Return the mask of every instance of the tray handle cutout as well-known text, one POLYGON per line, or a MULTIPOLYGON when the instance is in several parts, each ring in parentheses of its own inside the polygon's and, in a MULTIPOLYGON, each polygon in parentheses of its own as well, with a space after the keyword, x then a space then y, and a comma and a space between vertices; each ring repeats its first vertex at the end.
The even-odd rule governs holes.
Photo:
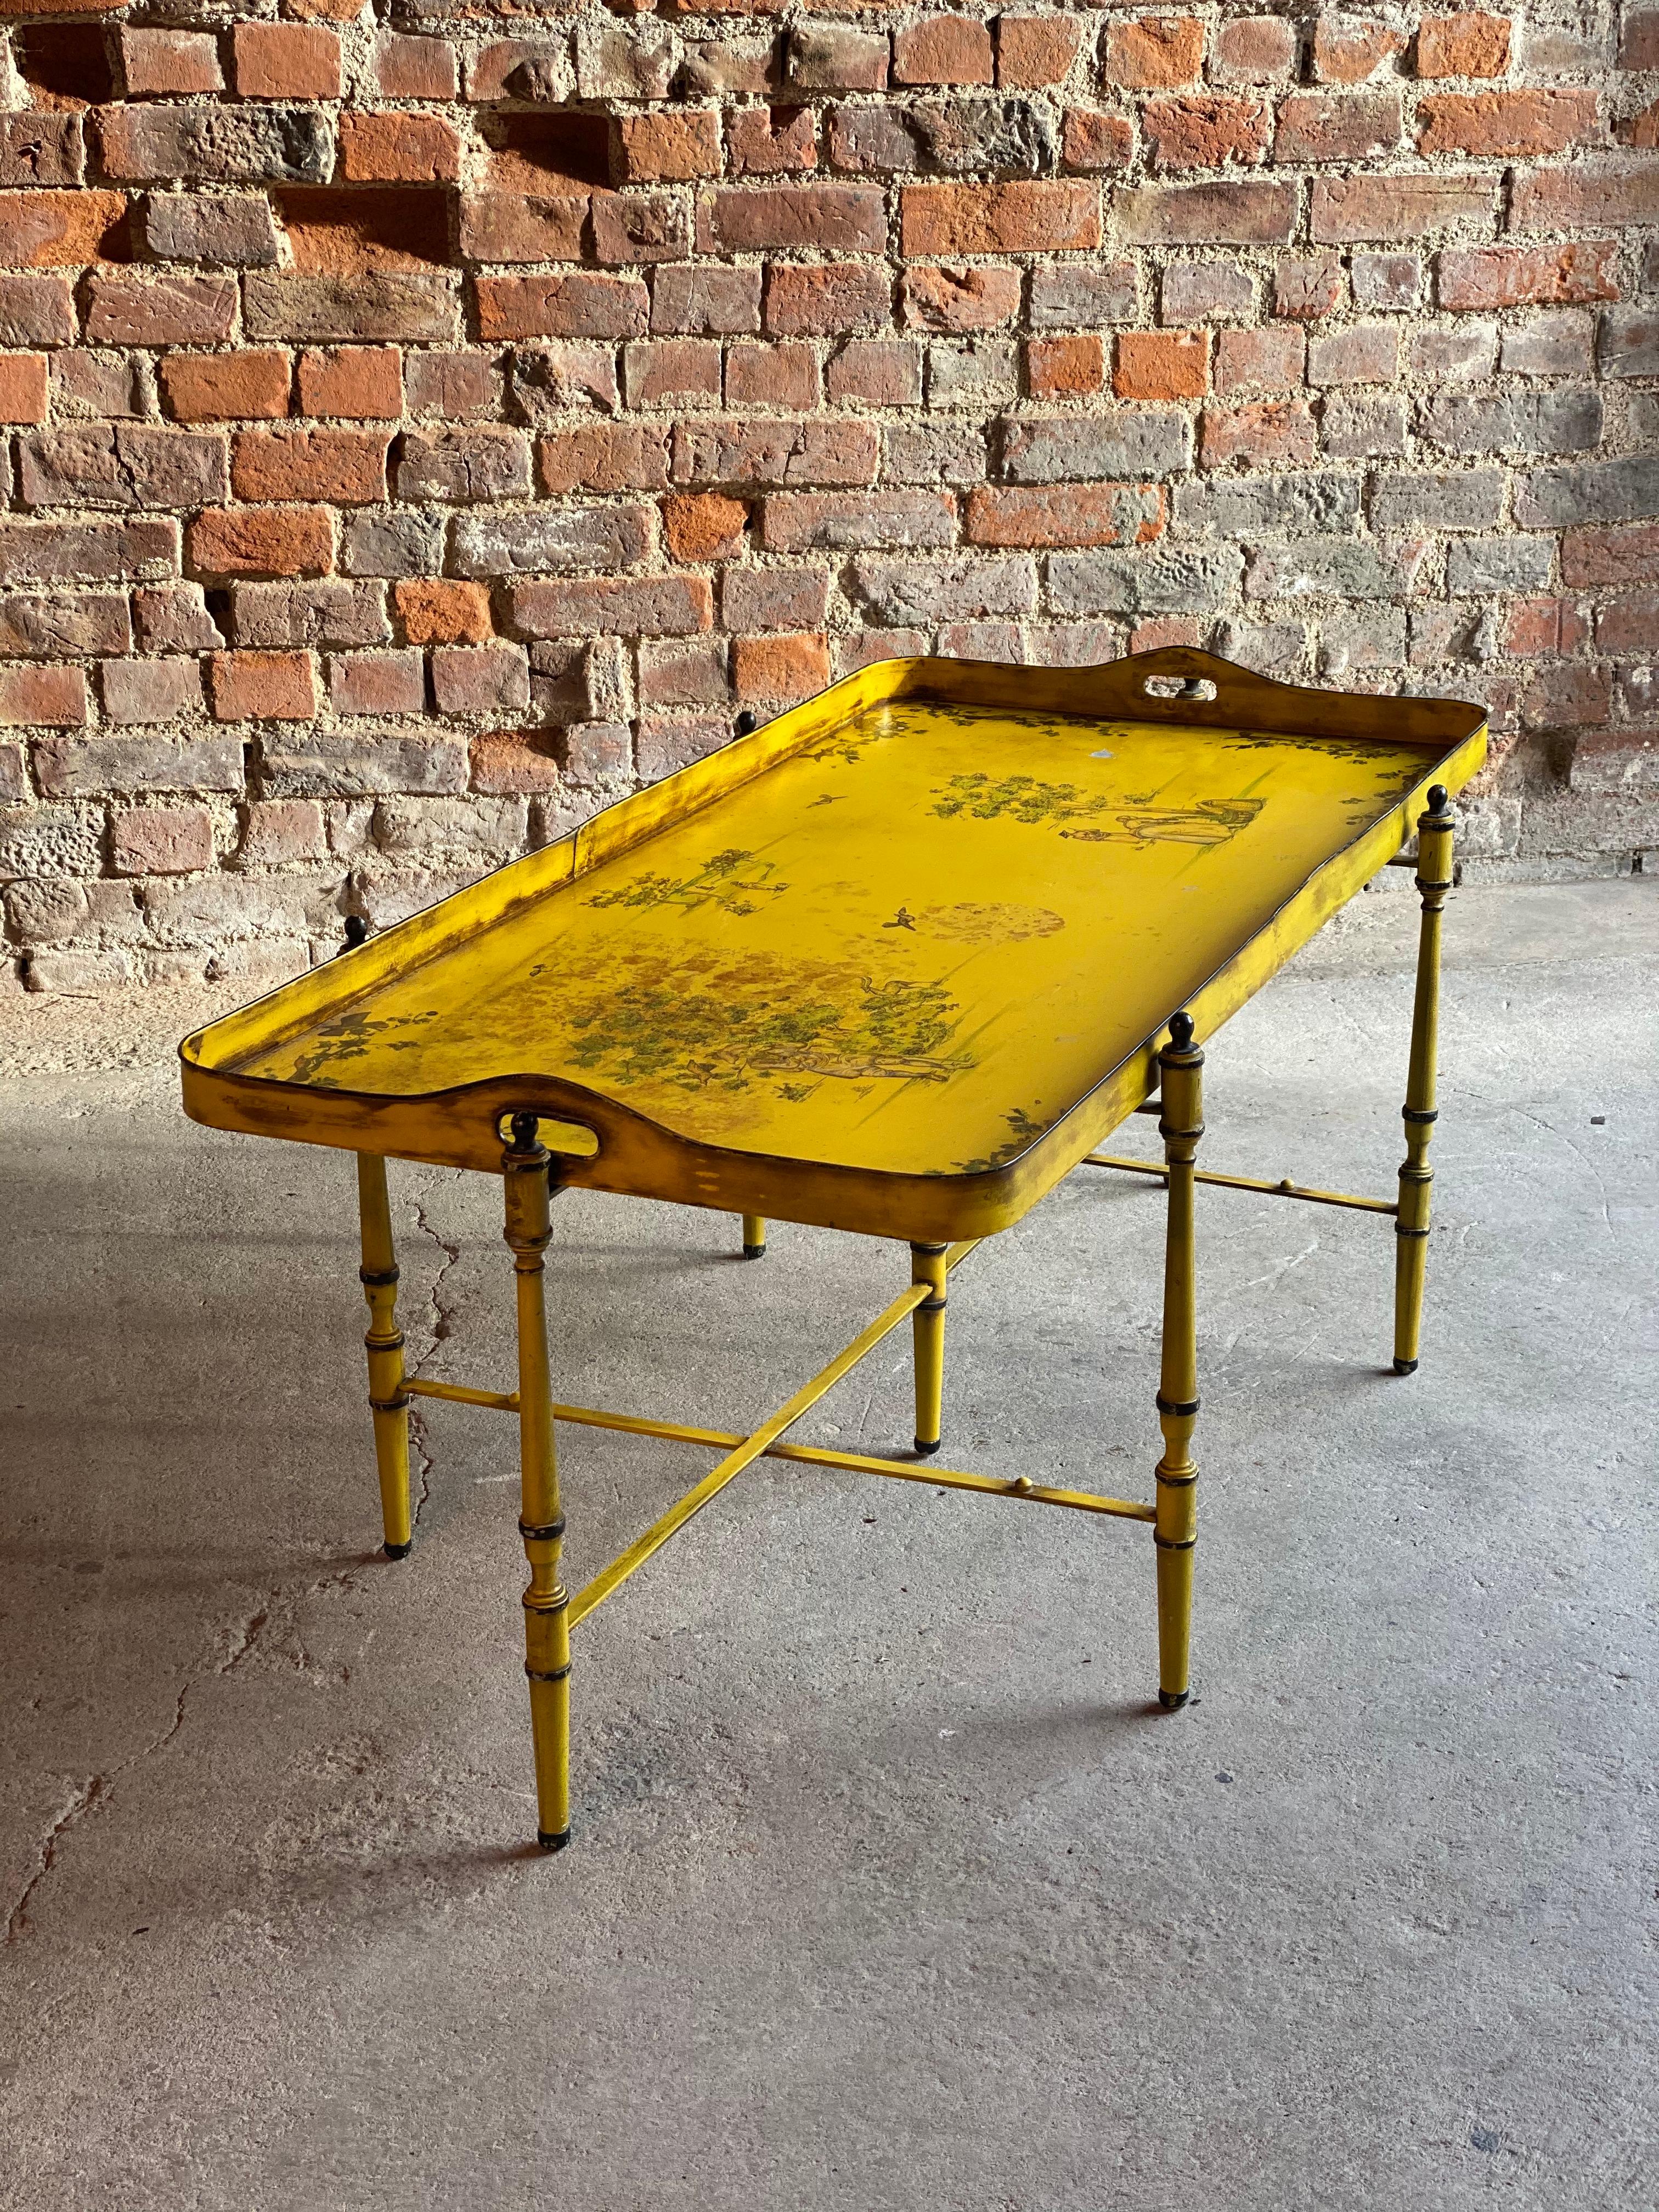
POLYGON ((1200 701, 1208 704, 1218 697, 1218 685, 1212 679, 1203 677, 1151 673, 1142 678, 1140 689, 1147 696, 1166 700, 1200 701))
MULTIPOLYGON (((601 1149, 599 1133, 586 1125, 559 1118, 538 1116, 537 1121, 537 1139, 549 1152, 557 1156, 586 1158, 596 1158, 601 1149)), ((512 1109, 499 1114, 496 1120, 496 1134, 504 1146, 512 1143, 512 1109)))

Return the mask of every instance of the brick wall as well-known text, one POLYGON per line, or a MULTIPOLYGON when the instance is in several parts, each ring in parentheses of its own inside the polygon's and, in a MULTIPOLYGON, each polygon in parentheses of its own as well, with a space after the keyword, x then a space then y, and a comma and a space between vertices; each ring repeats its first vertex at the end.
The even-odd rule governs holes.
POLYGON ((923 651, 1079 665, 1164 641, 1195 641, 1274 673, 1376 690, 1449 691, 1491 702, 1501 757, 1468 813, 1472 874, 1628 872, 1659 840, 1654 682, 1659 597, 1659 9, 1540 1, 1525 14, 1020 6, 987 15, 762 0, 664 0, 655 14, 541 0, 161 0, 122 9, 0 2, 0 858, 9 983, 58 990, 210 975, 264 981, 336 946, 345 912, 382 924, 723 740, 744 708, 764 717, 870 657, 923 651))

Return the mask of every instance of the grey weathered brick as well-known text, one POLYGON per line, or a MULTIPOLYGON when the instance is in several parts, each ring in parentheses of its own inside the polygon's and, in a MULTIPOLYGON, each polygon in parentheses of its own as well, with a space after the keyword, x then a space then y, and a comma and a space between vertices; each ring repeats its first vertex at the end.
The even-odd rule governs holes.
POLYGON ((1219 623, 1210 642, 1211 648, 1224 658, 1261 672, 1282 672, 1297 667, 1306 648, 1306 625, 1297 621, 1253 622, 1230 618, 1219 623))
POLYGON ((71 426, 27 434, 18 441, 20 495, 24 506, 192 509, 221 502, 228 496, 227 448, 224 433, 188 431, 122 422, 71 426))
POLYGON ((1490 539, 1464 538, 1452 540, 1447 550, 1446 586, 1449 592, 1458 596, 1484 596, 1508 592, 1541 593, 1549 588, 1554 550, 1553 540, 1543 538, 1516 535, 1490 539))
POLYGON ((1659 515, 1659 456, 1645 455, 1534 471, 1519 476, 1516 500, 1516 520, 1523 526, 1558 527, 1647 519, 1659 515))
POLYGON ((1595 326, 1592 316, 1585 309, 1540 309, 1502 330, 1500 367, 1504 372, 1537 376, 1591 376, 1595 368, 1595 326))
POLYGON ((203 711, 203 697, 200 664, 196 659, 176 656, 165 659, 106 660, 100 668, 100 690, 106 720, 117 725, 158 724, 203 711))
POLYGON ((241 741, 214 730, 179 741, 168 737, 78 735, 40 743, 36 747, 36 767, 42 790, 57 798, 95 798, 106 793, 200 790, 240 793, 245 782, 241 741))
POLYGON ((1236 597, 1244 558, 1236 546, 1212 548, 1162 546, 1135 551, 1108 550, 1052 554, 1048 560, 1048 596, 1051 608, 1059 614, 1106 613, 1133 615, 1217 612, 1236 597))
POLYGON ((1420 256, 1407 252, 1356 252, 1352 257, 1350 277, 1356 307, 1407 313, 1419 306, 1422 296, 1423 265, 1420 256))
POLYGON ((1183 412, 1103 406, 1098 414, 1049 418, 1009 416, 1001 424, 1002 471, 1008 482, 1022 483, 1097 481, 1128 477, 1162 476, 1191 467, 1193 453, 1192 423, 1183 412))
POLYGON ((320 109, 261 103, 244 105, 137 105, 101 110, 98 126, 103 164, 109 177, 123 181, 178 179, 196 182, 246 183, 288 181, 316 184, 327 181, 334 168, 335 131, 332 118, 320 109))
POLYGON ((568 410, 610 413, 617 407, 619 395, 613 346, 576 340, 517 349, 509 358, 508 379, 513 412, 532 424, 561 418, 568 410))
POLYGON ((790 89, 803 91, 835 91, 848 88, 878 89, 886 83, 889 70, 888 40, 885 33, 868 33, 836 24, 808 20, 795 23, 787 33, 783 65, 785 82, 790 89))
POLYGON ((1659 307, 1634 306, 1607 309, 1601 316, 1597 344, 1597 365, 1602 375, 1620 380, 1659 375, 1659 307))
POLYGON ((150 251, 160 260, 196 262, 253 268, 276 265, 278 257, 276 234, 270 204, 265 196, 254 194, 213 195, 186 193, 152 193, 145 204, 145 237, 150 251))
POLYGON ((403 340, 446 343, 460 333, 458 295, 451 281, 441 274, 406 273, 371 269, 349 275, 311 275, 254 270, 244 278, 244 325, 251 338, 295 341, 403 340))
POLYGON ((1400 596, 1403 587, 1401 570, 1381 547, 1370 541, 1324 538, 1297 540, 1282 548, 1257 550, 1252 556, 1245 579, 1245 594, 1253 599, 1272 599, 1323 597, 1362 600, 1389 599, 1400 596))
POLYGON ((1027 98, 961 97, 911 99, 903 104, 851 103, 830 111, 827 124, 831 162, 836 168, 860 173, 968 173, 988 169, 1005 175, 1033 177, 1052 173, 1058 157, 1058 136, 1048 106, 1027 98))
POLYGON ((679 422, 673 434, 672 475, 675 483, 774 486, 871 484, 875 478, 880 452, 879 433, 872 426, 784 418, 716 417, 679 422))
POLYGON ((621 99, 659 101, 667 97, 683 51, 678 35, 671 27, 651 20, 623 24, 602 17, 583 19, 576 27, 575 49, 577 88, 583 100, 621 99))
POLYGON ((963 485, 984 483, 988 471, 985 431, 975 422, 890 424, 882 431, 883 480, 905 485, 942 484, 963 485))
POLYGON ((53 418, 59 422, 82 419, 108 420, 112 418, 154 415, 156 410, 150 365, 145 357, 78 349, 56 352, 50 358, 48 373, 53 418))
POLYGON ((239 647, 266 649, 363 647, 385 643, 391 638, 384 585, 377 581, 325 579, 313 581, 239 584, 232 593, 231 628, 234 641, 239 647))
POLYGON ((195 582, 179 582, 135 590, 131 596, 132 618, 140 648, 148 652, 185 652, 222 648, 228 641, 206 607, 203 586, 195 582))
POLYGON ((507 428, 483 426, 404 434, 396 471, 397 494, 400 500, 472 502, 529 495, 532 489, 529 441, 522 432, 507 428))
POLYGON ((467 738, 429 730, 413 734, 388 732, 370 720, 335 731, 302 723, 272 725, 262 737, 260 750, 264 787, 270 797, 350 799, 386 793, 465 792, 468 784, 469 753, 467 738))
POLYGON ((96 877, 100 866, 101 809, 49 804, 36 805, 0 808, 0 879, 96 877))
POLYGON ((54 658, 83 654, 123 654, 131 650, 132 631, 126 595, 101 592, 68 595, 0 592, 0 655, 54 658))
POLYGON ((1565 452, 1591 449, 1601 441, 1603 408, 1599 394, 1589 387, 1560 391, 1528 390, 1497 396, 1460 395, 1425 400, 1419 412, 1419 433, 1429 443, 1450 452, 1464 453, 1565 452))
POLYGON ((710 634, 689 638, 642 641, 638 647, 639 698, 642 706, 676 707, 723 704, 731 696, 726 641, 710 634))
POLYGON ((101 522, 59 522, 0 517, 0 584, 52 582, 156 580, 179 572, 181 545, 179 525, 172 518, 101 522))
POLYGON ((1018 396, 1017 351, 1012 340, 977 336, 953 340, 936 340, 927 347, 927 392, 930 407, 992 407, 1011 404, 1018 396))
POLYGON ((1173 495, 1174 524, 1178 532, 1199 536, 1250 539, 1266 533, 1350 532, 1358 525, 1360 509, 1360 482, 1354 477, 1310 474, 1291 477, 1213 480, 1178 485, 1173 495))
POLYGON ((1321 412, 1320 441, 1322 453, 1337 459, 1395 458, 1403 456, 1407 449, 1406 400, 1399 395, 1389 394, 1334 394, 1328 398, 1321 412))
POLYGON ((341 564, 348 576, 388 578, 438 574, 442 570, 445 525, 443 517, 407 511, 368 508, 354 511, 343 517, 341 564))
POLYGON ((612 570, 635 567, 647 557, 652 542, 647 509, 633 504, 610 507, 576 506, 501 515, 466 514, 459 518, 453 527, 453 570, 458 575, 486 577, 528 572, 563 573, 586 568, 612 570))
POLYGON ((1358 610, 1339 609, 1323 612, 1319 618, 1316 665, 1321 676, 1334 680, 1361 669, 1404 667, 1407 658, 1407 614, 1404 609, 1369 606, 1358 610))
POLYGON ((1139 311, 1138 285, 1134 264, 1123 260, 1103 264, 1037 264, 1031 272, 1030 316, 1033 330, 1097 328, 1111 323, 1134 319, 1139 311))
POLYGON ((1492 374, 1498 351, 1498 326, 1489 320, 1461 319, 1456 325, 1417 330, 1411 338, 1408 356, 1408 375, 1431 388, 1443 383, 1480 380, 1492 374))
POLYGON ((1449 472, 1415 472, 1379 475, 1373 482, 1370 504, 1371 523, 1376 530, 1407 532, 1490 529, 1499 520, 1506 478, 1501 470, 1449 472))
POLYGON ((653 333, 696 336, 755 335, 761 331, 762 271, 759 267, 731 268, 689 264, 659 267, 651 274, 651 329, 653 333))
POLYGON ((849 586, 868 617, 890 626, 1031 613, 1036 607, 1037 582, 1036 562, 1028 555, 965 556, 946 562, 902 562, 860 557, 849 571, 849 586))
POLYGON ((1249 273, 1236 263, 1195 259, 1170 262, 1159 275, 1161 319, 1168 325, 1186 325, 1222 318, 1237 319, 1249 317, 1255 306, 1255 284, 1249 273))

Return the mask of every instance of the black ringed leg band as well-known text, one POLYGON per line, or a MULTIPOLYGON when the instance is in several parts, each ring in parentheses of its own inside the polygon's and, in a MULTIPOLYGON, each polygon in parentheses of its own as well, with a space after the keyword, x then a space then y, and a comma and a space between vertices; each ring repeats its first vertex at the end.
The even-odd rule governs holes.
POLYGON ((1187 1551, 1195 1547, 1196 1538, 1193 1537, 1183 1540, 1174 1540, 1155 1534, 1154 1542, 1157 1548, 1175 1552, 1187 1551))
POLYGON ((1155 1481, 1162 1486, 1180 1488, 1192 1486, 1199 1479, 1198 1470, 1194 1469, 1191 1474, 1171 1474, 1155 1470, 1155 1481))
POLYGON ((551 1540, 563 1537, 566 1528, 564 1517, 561 1516, 547 1524, 538 1525, 527 1524, 521 1517, 518 1522, 519 1534, 526 1540, 551 1540))
POLYGON ((561 1588, 554 1603, 543 1605, 533 1601, 532 1594, 527 1592, 521 1601, 526 1611, 538 1615, 550 1617, 565 1612, 569 1603, 568 1593, 561 1588))
POLYGON ((360 1282, 366 1287, 395 1286, 400 1279, 399 1270, 396 1265, 386 1270, 371 1270, 362 1267, 358 1271, 360 1282))
POLYGON ((537 1670, 526 1665, 525 1671, 528 1679, 532 1681, 555 1682, 568 1679, 572 1670, 572 1662, 568 1662, 562 1666, 552 1670, 537 1670))
POLYGON ((1424 1109, 1406 1106, 1401 1109, 1403 1120, 1413 1124, 1425 1125, 1435 1123, 1438 1117, 1438 1109, 1424 1109))
POLYGON ((389 1412, 407 1410, 411 1401, 410 1395, 404 1393, 388 1400, 377 1400, 371 1397, 368 1401, 373 1412, 389 1412))
POLYGON ((940 1294, 921 1302, 915 1310, 917 1313, 938 1313, 946 1310, 947 1298, 940 1294))
POLYGON ((1397 1237, 1422 1239, 1427 1239, 1431 1233, 1429 1230, 1405 1226, 1396 1224, 1395 1233, 1397 1237))
POLYGON ((1183 1401, 1167 1401, 1159 1394, 1155 1400, 1157 1409, 1161 1413, 1175 1417, 1195 1416, 1200 1408, 1201 1401, 1198 1399, 1183 1401))

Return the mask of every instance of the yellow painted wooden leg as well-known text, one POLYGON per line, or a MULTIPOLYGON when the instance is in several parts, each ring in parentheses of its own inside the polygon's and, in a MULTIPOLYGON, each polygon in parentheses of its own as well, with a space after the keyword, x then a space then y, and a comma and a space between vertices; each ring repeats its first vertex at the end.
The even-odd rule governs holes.
POLYGON ((513 1116, 511 1143, 503 1153, 507 1241, 514 1254, 517 1296, 518 1384, 521 1471, 520 1530, 531 1577, 524 1595, 526 1644, 537 1790, 538 1844, 550 1852, 562 1848, 569 1836, 568 1762, 570 1652, 567 1594, 558 1574, 563 1531, 556 1468, 544 1297, 544 1253, 550 1239, 550 1156, 537 1137, 537 1116, 527 1113, 513 1116))
POLYGON ((379 1155, 361 1153, 356 1156, 362 1260, 359 1274, 372 1316, 365 1339, 386 1558, 396 1560, 405 1557, 411 1548, 409 1442, 409 1396, 404 1387, 404 1335, 397 1324, 395 1310, 398 1274, 392 1232, 385 1160, 379 1155))
POLYGON ((1427 1158, 1435 1119, 1442 911, 1453 881, 1454 818, 1445 787, 1436 785, 1428 793, 1429 811, 1419 818, 1417 883, 1423 902, 1407 1101, 1403 1109, 1407 1156, 1400 1170, 1396 1244, 1394 1366, 1396 1374, 1410 1374, 1417 1369, 1433 1176, 1427 1158))
POLYGON ((912 1282, 928 1285, 929 1297, 913 1314, 915 1416, 915 1449, 925 1457, 938 1453, 941 1441, 945 1332, 947 1295, 946 1245, 912 1243, 912 1282))
POLYGON ((1159 1656, 1159 1701, 1169 1711, 1183 1706, 1189 1696, 1189 1645, 1198 1471, 1189 1448, 1200 1401, 1197 1394, 1194 1167, 1202 1131, 1201 1052, 1193 1042, 1193 1022, 1184 1011, 1171 1018, 1170 1043, 1161 1051, 1163 1112, 1158 1127, 1164 1141, 1168 1174, 1168 1202, 1160 1382, 1157 1403, 1165 1449, 1156 1471, 1156 1547, 1159 1656))
POLYGON ((743 1217, 743 1251, 745 1259, 753 1260, 764 1256, 767 1245, 767 1230, 765 1218, 757 1215, 745 1213, 743 1217))

